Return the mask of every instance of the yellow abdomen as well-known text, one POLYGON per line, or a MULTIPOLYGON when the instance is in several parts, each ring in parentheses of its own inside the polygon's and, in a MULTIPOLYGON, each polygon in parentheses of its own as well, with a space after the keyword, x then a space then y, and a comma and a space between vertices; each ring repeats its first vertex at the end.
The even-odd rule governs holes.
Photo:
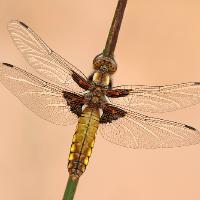
POLYGON ((97 130, 99 125, 100 116, 99 109, 95 108, 87 107, 83 110, 81 117, 79 119, 73 139, 71 147, 69 156, 68 169, 70 176, 74 179, 76 179, 82 175, 82 174, 85 170, 92 152, 92 148, 93 148, 97 130))

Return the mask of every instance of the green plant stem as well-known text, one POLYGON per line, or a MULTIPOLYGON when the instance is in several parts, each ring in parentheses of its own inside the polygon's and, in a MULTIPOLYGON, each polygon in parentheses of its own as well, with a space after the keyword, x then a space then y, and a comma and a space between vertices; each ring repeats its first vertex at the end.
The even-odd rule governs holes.
POLYGON ((63 200, 73 200, 74 198, 74 197, 76 190, 79 179, 75 180, 72 180, 70 176, 69 176, 67 184, 63 198, 63 200))
POLYGON ((114 57, 114 53, 116 45, 118 38, 119 33, 122 21, 124 15, 125 7, 126 9, 127 0, 119 0, 117 6, 110 30, 108 36, 103 54, 107 57, 111 57, 112 58, 114 57))

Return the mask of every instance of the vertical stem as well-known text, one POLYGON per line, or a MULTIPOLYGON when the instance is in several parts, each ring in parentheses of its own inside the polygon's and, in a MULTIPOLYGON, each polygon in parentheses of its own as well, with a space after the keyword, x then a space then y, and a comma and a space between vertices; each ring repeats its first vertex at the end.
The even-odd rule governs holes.
MULTIPOLYGON (((127 2, 127 0, 119 0, 117 6, 115 13, 110 30, 108 36, 105 48, 103 51, 103 55, 107 57, 113 58, 114 57, 114 53, 118 37, 122 21, 125 9, 127 2)), ((76 190, 79 179, 77 180, 72 180, 72 179, 69 175, 68 181, 65 192, 63 198, 63 200, 73 200, 76 190)))
POLYGON ((114 57, 114 53, 118 37, 122 21, 124 15, 125 7, 126 9, 127 0, 119 0, 117 6, 110 30, 108 36, 105 48, 103 52, 104 56, 113 58, 114 57))
POLYGON ((69 176, 67 184, 63 198, 63 200, 73 200, 74 198, 74 197, 76 190, 79 179, 77 180, 71 180, 73 179, 69 176))

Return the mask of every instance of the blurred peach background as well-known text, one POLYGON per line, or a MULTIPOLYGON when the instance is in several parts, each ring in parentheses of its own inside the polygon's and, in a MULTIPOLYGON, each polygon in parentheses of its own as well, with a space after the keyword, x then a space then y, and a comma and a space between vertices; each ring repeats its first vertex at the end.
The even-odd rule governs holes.
MULTIPOLYGON (((118 71, 114 77, 114 84, 138 84, 159 85, 195 81, 200 81, 200 1, 194 0, 129 0, 122 26, 116 51, 116 59, 119 65, 118 71)), ((81 178, 74 200, 123 200, 200 200, 200 145, 180 148, 152 150, 133 150, 117 146, 106 141, 98 134, 95 146, 87 171, 81 178)), ((24 106, 8 91, 0 84, 0 119, 1 125, 0 134, 0 200, 61 200, 68 176, 67 169, 67 160, 72 137, 75 127, 62 127, 51 124, 41 119, 31 112, 24 106)), ((82 70, 85 74, 89 75, 92 69, 92 59, 103 49, 117 2, 117 0, 88 0, 83 1, 61 0, 56 1, 48 0, 20 0, 16 1, 10 0, 0 0, 0 60, 11 63, 31 71, 31 69, 14 46, 8 34, 6 27, 9 20, 16 19, 23 21, 39 34, 50 47, 82 70)), ((200 129, 200 105, 177 112, 156 115, 163 118, 186 123, 200 129)))

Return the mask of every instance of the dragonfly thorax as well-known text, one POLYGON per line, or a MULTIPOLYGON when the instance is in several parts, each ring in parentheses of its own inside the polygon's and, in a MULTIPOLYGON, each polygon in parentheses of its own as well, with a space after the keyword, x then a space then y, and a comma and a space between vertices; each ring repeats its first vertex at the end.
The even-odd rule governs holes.
POLYGON ((107 87, 109 85, 110 81, 110 74, 105 72, 100 71, 102 70, 98 70, 93 74, 92 81, 94 82, 96 86, 107 87))
POLYGON ((100 107, 98 108, 103 108, 104 104, 106 103, 105 94, 105 88, 100 86, 94 86, 93 88, 86 93, 85 94, 84 96, 86 104, 91 106, 100 107))

